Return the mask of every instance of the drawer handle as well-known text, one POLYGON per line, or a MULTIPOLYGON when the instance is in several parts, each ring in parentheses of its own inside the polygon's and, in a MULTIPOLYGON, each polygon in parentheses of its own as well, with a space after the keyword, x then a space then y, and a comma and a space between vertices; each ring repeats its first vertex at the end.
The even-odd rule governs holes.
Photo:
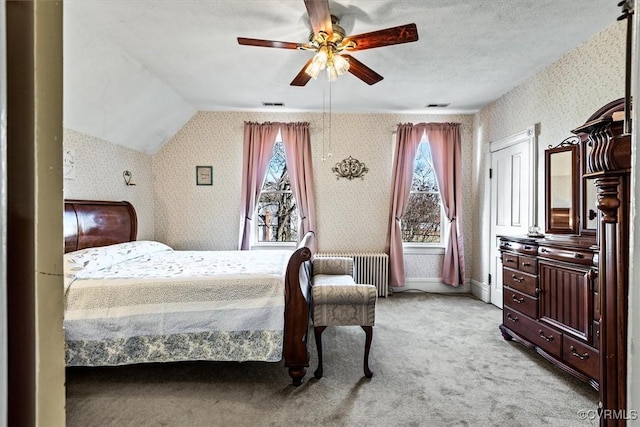
POLYGON ((502 244, 504 245, 503 246, 507 247, 511 247, 511 244, 506 242, 502 244))
POLYGON ((542 292, 541 288, 535 288, 535 292, 536 294, 540 294, 542 292))
POLYGON ((532 265, 530 262, 523 262, 522 265, 524 267, 528 267, 532 265))
POLYGON ((515 261, 515 260, 511 258, 507 258, 506 261, 508 263, 514 263, 515 261))
POLYGON ((518 297, 514 294, 512 294, 512 300, 518 304, 522 304, 524 302, 524 298, 523 297, 517 298, 518 297))
POLYGON ((512 313, 507 313, 507 318, 514 323, 518 322, 519 318, 516 316, 512 317, 511 314, 512 313))
POLYGON ((539 330, 539 333, 540 337, 544 339, 548 342, 552 341, 554 338, 554 336, 552 335, 546 336, 542 330, 539 330))
POLYGON ((584 255, 579 253, 574 253, 574 258, 579 259, 583 259, 584 257, 584 255))
POLYGON ((524 246, 524 249, 526 250, 530 250, 533 248, 530 246, 524 246))
POLYGON ((548 251, 547 249, 543 248, 542 249, 541 247, 540 252, 545 253, 549 252, 548 251))
POLYGON ((520 283, 522 283, 524 281, 524 277, 522 277, 518 278, 515 274, 512 274, 512 277, 513 281, 520 283))
POLYGON ((585 352, 584 354, 580 354, 575 348, 574 346, 570 346, 570 348, 572 355, 581 359, 581 360, 585 360, 589 358, 589 354, 585 352))

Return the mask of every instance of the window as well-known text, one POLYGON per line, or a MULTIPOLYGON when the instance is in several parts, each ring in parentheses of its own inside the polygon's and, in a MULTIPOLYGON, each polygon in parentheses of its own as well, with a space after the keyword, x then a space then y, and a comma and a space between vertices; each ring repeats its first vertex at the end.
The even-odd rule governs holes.
POLYGON ((439 191, 428 142, 424 137, 418 147, 414 164, 414 172, 407 210, 401 220, 402 241, 407 244, 419 246, 440 246, 444 244, 443 231, 443 222, 444 216, 439 191))
POLYGON ((297 242, 298 232, 298 216, 296 203, 291 190, 291 186, 286 166, 284 147, 282 141, 276 141, 257 205, 257 227, 255 241, 259 243, 268 242, 297 242))

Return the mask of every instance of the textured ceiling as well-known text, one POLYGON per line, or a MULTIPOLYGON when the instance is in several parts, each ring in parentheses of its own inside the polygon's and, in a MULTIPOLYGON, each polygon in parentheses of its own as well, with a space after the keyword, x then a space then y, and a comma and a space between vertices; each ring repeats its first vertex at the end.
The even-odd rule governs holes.
MULTIPOLYGON (((65 126, 122 145, 150 153, 157 151, 197 110, 252 111, 322 111, 324 93, 328 93, 328 84, 322 79, 312 80, 304 87, 291 87, 289 83, 312 54, 308 52, 237 45, 237 36, 292 42, 307 42, 310 29, 303 0, 270 1, 118 0, 68 0, 64 2, 65 96, 65 126), (263 107, 262 102, 284 103, 284 107, 263 107)), ((338 17, 347 34, 358 34, 415 22, 420 36, 418 42, 354 52, 353 56, 383 76, 384 80, 370 87, 349 73, 331 85, 333 111, 358 112, 446 113, 475 112, 521 83, 603 29, 613 24, 619 13, 616 0, 458 0, 362 1, 344 0, 339 2, 329 1, 331 13, 338 17), (426 104, 450 103, 446 109, 426 109, 426 104)))

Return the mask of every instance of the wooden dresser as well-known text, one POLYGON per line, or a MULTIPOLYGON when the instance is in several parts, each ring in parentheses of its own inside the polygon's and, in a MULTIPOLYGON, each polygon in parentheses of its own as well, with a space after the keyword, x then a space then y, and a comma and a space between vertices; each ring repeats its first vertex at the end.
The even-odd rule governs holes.
POLYGON ((629 278, 629 239, 631 148, 628 122, 618 118, 618 113, 625 110, 625 99, 620 99, 605 105, 593 114, 586 123, 572 131, 574 135, 545 151, 545 238, 500 236, 503 291, 503 324, 499 327, 505 339, 514 340, 534 349, 549 361, 592 385, 600 393, 601 426, 620 426, 626 424, 627 396, 627 337, 629 278))
POLYGON ((558 239, 537 239, 502 236, 500 240, 503 269, 503 323, 500 328, 505 339, 513 339, 535 350, 548 360, 570 373, 588 382, 597 390, 599 385, 599 313, 597 271, 597 247, 592 246, 592 240, 558 239))

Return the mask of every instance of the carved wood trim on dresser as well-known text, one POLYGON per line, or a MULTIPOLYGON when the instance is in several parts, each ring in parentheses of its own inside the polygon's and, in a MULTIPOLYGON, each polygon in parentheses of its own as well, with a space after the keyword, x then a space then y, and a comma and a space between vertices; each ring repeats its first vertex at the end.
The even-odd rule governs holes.
MULTIPOLYGON (((608 111, 600 116, 596 117, 572 131, 591 147, 587 162, 587 178, 593 180, 596 188, 599 225, 597 229, 600 261, 600 274, 599 281, 600 291, 601 332, 600 350, 603 355, 600 362, 600 405, 601 409, 617 413, 627 410, 627 335, 629 275, 629 226, 631 158, 631 134, 624 132, 624 121, 613 121, 612 112, 624 111, 624 98, 607 104, 608 111)), ((613 426, 626 425, 625 419, 602 418, 600 426, 613 426)))

